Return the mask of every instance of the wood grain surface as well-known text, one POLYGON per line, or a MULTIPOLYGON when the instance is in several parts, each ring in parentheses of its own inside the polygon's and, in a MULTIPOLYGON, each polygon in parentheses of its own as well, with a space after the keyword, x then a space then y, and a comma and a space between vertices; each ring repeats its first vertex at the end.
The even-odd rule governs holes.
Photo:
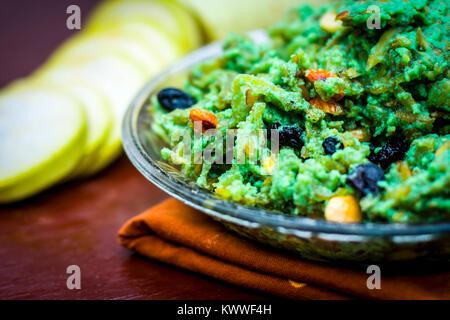
MULTIPOLYGON (((166 195, 143 178, 124 155, 106 171, 88 180, 73 182, 56 187, 22 203, 0 207, 0 299, 259 299, 267 296, 239 288, 136 256, 119 246, 117 240, 117 232, 123 223, 133 216, 164 199, 166 195), (68 290, 66 284, 66 267, 76 264, 81 268, 81 290, 68 290)), ((39 65, 59 43, 74 33, 65 28, 66 9, 69 4, 79 4, 84 18, 97 1, 65 0, 5 0, 0 3, 0 39, 2 46, 0 53, 1 68, 0 77, 0 87, 16 78, 27 75, 39 65)))

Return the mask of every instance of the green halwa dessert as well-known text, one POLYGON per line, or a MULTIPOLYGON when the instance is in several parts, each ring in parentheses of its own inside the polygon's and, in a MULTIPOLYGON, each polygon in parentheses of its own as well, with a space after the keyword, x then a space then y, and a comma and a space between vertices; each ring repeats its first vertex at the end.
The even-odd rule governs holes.
POLYGON ((318 9, 303 7, 291 11, 287 18, 269 30, 272 42, 260 45, 245 37, 232 35, 225 41, 222 57, 196 66, 191 72, 184 91, 168 87, 153 98, 150 110, 155 119, 153 129, 171 145, 161 151, 164 159, 180 166, 184 175, 223 199, 268 209, 285 214, 319 218, 340 222, 436 222, 450 219, 450 169, 450 122, 449 35, 450 15, 447 2, 442 0, 338 1, 318 9), (225 155, 212 152, 212 160, 201 154, 213 144, 224 143, 224 138, 195 138, 193 124, 201 122, 203 131, 214 129, 224 134, 233 129, 238 129, 233 145, 234 154, 244 154, 244 162, 234 158, 229 164, 217 160, 225 155), (264 151, 252 142, 250 131, 269 130, 264 151), (187 146, 173 137, 192 137, 190 159, 181 157, 187 146), (278 137, 279 153, 271 154, 273 134, 278 137), (254 150, 262 158, 255 163, 247 159, 254 150), (199 153, 202 161, 191 161, 199 153))

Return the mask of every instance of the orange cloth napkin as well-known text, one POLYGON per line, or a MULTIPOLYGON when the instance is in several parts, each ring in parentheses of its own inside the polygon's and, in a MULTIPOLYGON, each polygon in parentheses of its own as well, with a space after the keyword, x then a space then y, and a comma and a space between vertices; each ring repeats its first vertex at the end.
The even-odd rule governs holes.
POLYGON ((171 198, 133 218, 125 224, 119 232, 119 241, 125 247, 149 258, 155 259, 178 267, 203 274, 232 284, 257 290, 287 298, 302 299, 343 299, 356 298, 381 299, 450 299, 450 272, 443 272, 432 274, 387 276, 381 273, 381 290, 369 290, 366 285, 368 275, 364 272, 304 261, 285 253, 242 238, 227 230, 219 223, 207 216, 171 198))

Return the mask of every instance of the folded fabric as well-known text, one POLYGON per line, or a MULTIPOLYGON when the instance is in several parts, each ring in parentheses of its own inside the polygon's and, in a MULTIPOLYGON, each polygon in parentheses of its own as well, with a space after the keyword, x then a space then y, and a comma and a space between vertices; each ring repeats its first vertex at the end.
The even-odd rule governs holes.
POLYGON ((119 232, 119 241, 125 247, 146 257, 154 259, 188 270, 199 273, 236 285, 292 299, 348 299, 355 298, 378 299, 450 299, 450 272, 441 272, 433 274, 407 275, 381 275, 381 289, 368 289, 367 284, 368 273, 360 271, 305 261, 286 253, 243 238, 227 230, 220 223, 172 198, 133 218, 125 224, 119 232))

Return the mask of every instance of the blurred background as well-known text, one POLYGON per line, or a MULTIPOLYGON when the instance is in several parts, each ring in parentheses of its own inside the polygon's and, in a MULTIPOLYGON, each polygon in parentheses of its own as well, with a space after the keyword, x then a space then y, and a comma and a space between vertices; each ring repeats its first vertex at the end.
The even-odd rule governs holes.
POLYGON ((2 50, 0 50, 0 62, 1 66, 0 79, 0 87, 2 88, 15 79, 27 76, 39 66, 45 62, 48 57, 63 41, 77 32, 76 30, 68 30, 66 27, 66 21, 67 17, 66 10, 68 6, 75 3, 81 8, 82 12, 87 13, 101 1, 95 0, 43 0, 39 1, 29 0, 23 0, 9 1, 7 0, 0 3, 0 38, 2 50))

